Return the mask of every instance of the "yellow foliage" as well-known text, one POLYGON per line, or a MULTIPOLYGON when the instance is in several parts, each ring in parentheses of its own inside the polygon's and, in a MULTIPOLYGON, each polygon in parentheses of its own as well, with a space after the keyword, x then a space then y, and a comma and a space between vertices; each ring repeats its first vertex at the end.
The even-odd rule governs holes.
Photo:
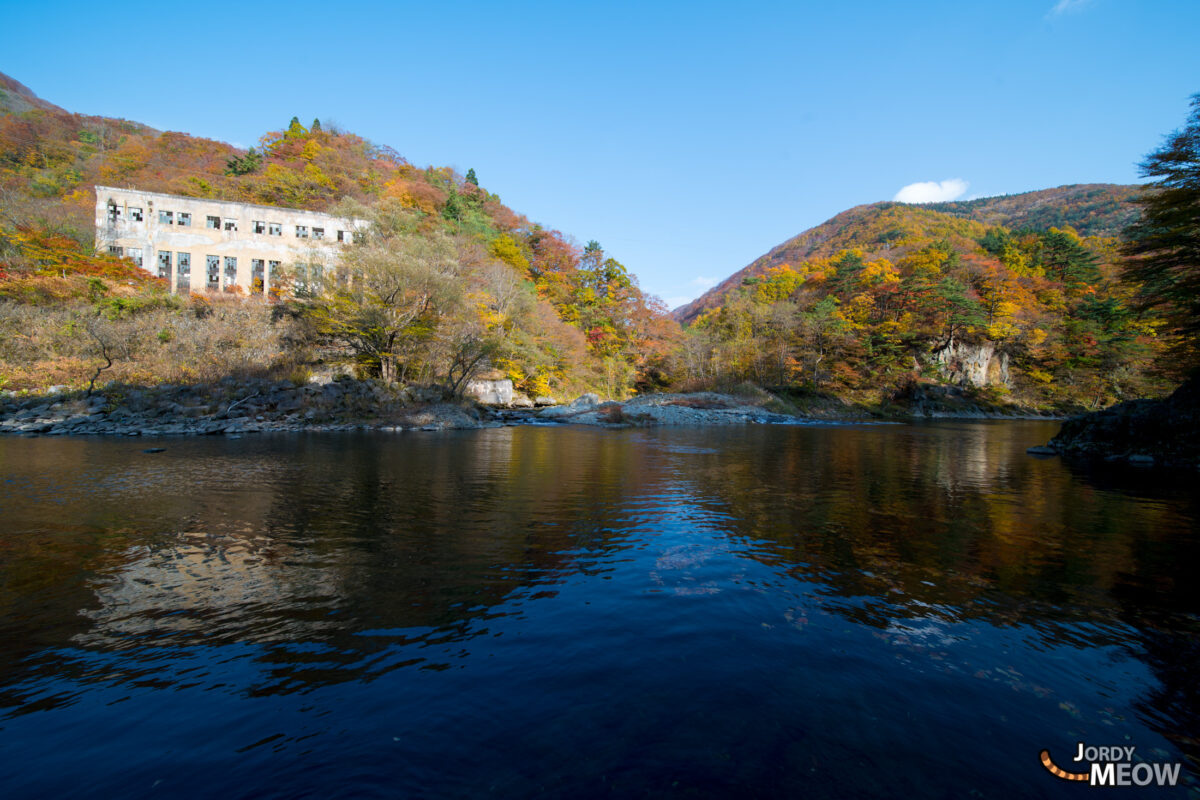
POLYGON ((875 301, 870 295, 864 293, 857 295, 848 302, 839 307, 835 314, 853 326, 860 327, 866 324, 875 308, 875 301))
POLYGON ((315 139, 309 139, 304 146, 299 156, 304 160, 310 162, 317 157, 323 148, 315 139))
POLYGON ((788 265, 784 264, 780 266, 769 268, 765 273, 762 280, 755 286, 754 300, 761 303, 772 303, 788 299, 804 282, 804 278, 788 265))
POLYGON ((899 271, 886 258, 866 263, 859 276, 859 282, 861 286, 872 287, 887 284, 899 284, 901 279, 899 271))
POLYGON ((1005 339, 1010 338, 1019 332, 1019 328, 1011 322, 1006 320, 998 320, 985 329, 987 337, 994 341, 1001 341, 1005 339))
POLYGON ((529 261, 516 242, 509 234, 503 234, 491 242, 490 249, 493 256, 520 271, 522 275, 527 274, 529 267, 529 261))
POLYGON ((803 263, 798 273, 805 282, 821 283, 835 276, 837 271, 829 259, 825 258, 819 258, 803 263))

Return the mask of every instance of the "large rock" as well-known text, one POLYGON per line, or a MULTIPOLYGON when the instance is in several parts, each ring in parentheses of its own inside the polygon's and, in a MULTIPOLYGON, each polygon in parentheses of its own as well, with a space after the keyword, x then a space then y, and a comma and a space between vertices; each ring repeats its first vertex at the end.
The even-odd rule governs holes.
POLYGON ((468 381, 464 391, 465 396, 470 397, 484 405, 509 406, 513 403, 514 395, 513 383, 509 378, 495 380, 481 379, 468 381))
POLYGON ((1067 420, 1048 445, 1060 453, 1102 457, 1111 460, 1121 459, 1136 463, 1150 463, 1185 466, 1200 466, 1200 378, 1193 378, 1182 385, 1168 398, 1161 400, 1138 400, 1126 402, 1108 409, 1067 420))
POLYGON ((1007 354, 999 351, 994 343, 988 341, 978 344, 969 344, 959 341, 954 341, 932 354, 932 361, 937 367, 943 379, 950 383, 962 386, 982 387, 994 385, 1002 385, 1011 388, 1009 369, 1009 358, 1007 354))

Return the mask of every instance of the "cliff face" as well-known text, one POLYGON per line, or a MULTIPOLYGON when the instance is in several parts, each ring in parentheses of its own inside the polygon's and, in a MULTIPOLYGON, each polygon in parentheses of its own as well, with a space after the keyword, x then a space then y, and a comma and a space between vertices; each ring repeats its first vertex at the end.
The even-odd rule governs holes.
POLYGON ((989 342, 973 345, 955 341, 935 352, 930 359, 936 365, 943 380, 958 386, 979 388, 998 385, 1011 388, 1008 354, 997 350, 996 344, 989 342))

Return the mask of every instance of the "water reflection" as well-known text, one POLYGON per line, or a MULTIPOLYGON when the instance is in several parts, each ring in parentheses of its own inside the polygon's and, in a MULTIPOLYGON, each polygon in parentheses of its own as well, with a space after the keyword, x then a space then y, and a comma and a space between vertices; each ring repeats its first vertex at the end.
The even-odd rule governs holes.
MULTIPOLYGON (((907 426, 658 431, 516 428, 433 436, 325 436, 167 441, 165 453, 145 454, 149 442, 31 439, 0 440, 0 506, 6 526, 0 537, 0 697, 10 722, 56 712, 86 727, 109 719, 89 698, 137 705, 142 693, 173 698, 185 720, 218 696, 243 723, 213 739, 230 764, 264 766, 246 753, 292 753, 314 737, 359 769, 381 698, 410 697, 398 715, 418 737, 403 762, 404 781, 450 781, 421 763, 420 753, 456 752, 472 767, 441 788, 446 793, 475 793, 474 774, 518 794, 549 781, 563 790, 595 769, 630 790, 656 786, 682 758, 700 795, 741 785, 824 794, 922 791, 920 755, 905 782, 884 785, 876 774, 832 781, 833 768, 877 757, 895 776, 898 762, 872 754, 876 745, 898 749, 915 712, 938 729, 919 738, 940 747, 982 724, 1001 753, 1041 747, 1028 733, 1069 738, 1126 729, 1196 759, 1199 593, 1189 573, 1200 554, 1195 498, 1169 481, 1131 490, 1129 482, 1023 453, 1053 433, 1045 424, 950 423, 907 426), (571 723, 584 712, 603 743, 582 763, 556 774, 512 763, 511 752, 538 753, 551 764, 585 748, 571 723), (696 705, 689 733, 661 712, 684 702, 696 705), (260 704, 297 721, 273 733, 260 704)), ((1050 793, 1035 771, 989 777, 996 791, 1050 793)), ((976 742, 956 756, 977 770, 993 751, 976 742)), ((33 727, 20 734, 45 747, 66 743, 33 727)))

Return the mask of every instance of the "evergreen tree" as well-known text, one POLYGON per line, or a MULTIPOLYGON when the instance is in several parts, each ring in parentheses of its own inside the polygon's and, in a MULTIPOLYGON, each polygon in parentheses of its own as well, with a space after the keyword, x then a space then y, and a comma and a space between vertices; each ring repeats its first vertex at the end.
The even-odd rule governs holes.
POLYGON ((452 221, 462 221, 464 210, 462 200, 457 191, 451 188, 442 212, 443 217, 447 220, 452 221))
POLYGON ((302 137, 308 133, 308 130, 299 122, 298 117, 294 116, 291 120, 285 134, 287 138, 292 139, 302 137))
POLYGON ((479 185, 477 177, 475 172, 473 168, 469 168, 465 178, 465 181, 475 186, 479 185))
POLYGON ((238 176, 253 173, 257 171, 262 164, 262 154, 257 151, 253 148, 250 148, 245 156, 233 156, 226 161, 225 175, 238 176))
POLYGON ((318 132, 322 130, 321 125, 319 118, 315 118, 310 129, 311 132, 318 132))
POLYGON ((1052 228, 1042 236, 1038 256, 1039 262, 1044 268, 1047 276, 1070 286, 1097 283, 1100 279, 1096 256, 1085 247, 1077 235, 1070 231, 1052 228))
POLYGON ((1183 339, 1190 367, 1200 366, 1200 93, 1191 98, 1191 112, 1185 127, 1169 136, 1165 144, 1147 156, 1139 166, 1142 177, 1155 178, 1138 199, 1143 216, 1127 230, 1125 279, 1136 285, 1141 309, 1158 309, 1168 315, 1183 339))

